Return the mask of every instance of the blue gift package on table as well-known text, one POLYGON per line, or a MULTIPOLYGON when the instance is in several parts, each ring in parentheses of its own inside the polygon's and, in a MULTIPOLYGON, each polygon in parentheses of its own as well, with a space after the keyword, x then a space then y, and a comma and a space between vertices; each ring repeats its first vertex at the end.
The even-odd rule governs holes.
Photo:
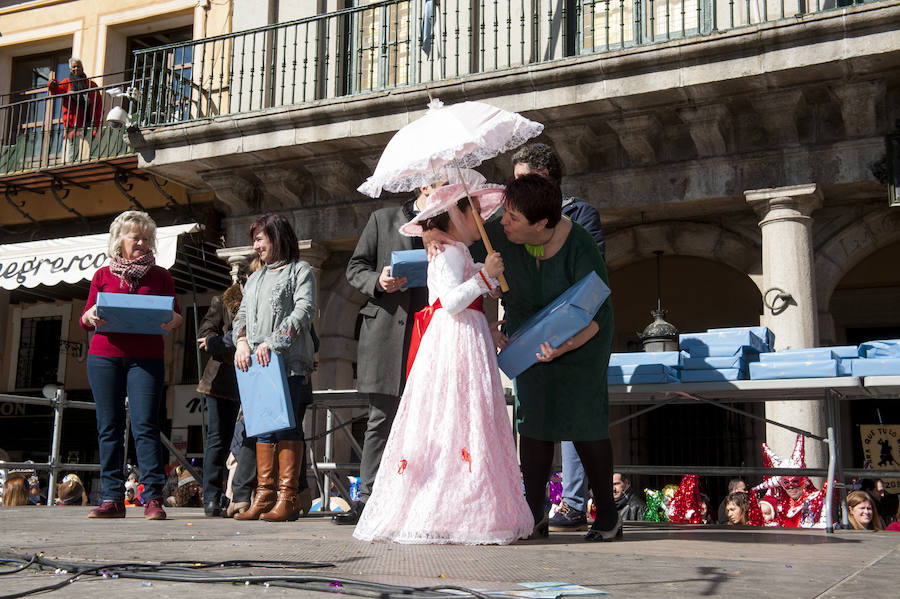
POLYGON ((783 362, 756 362, 750 364, 750 378, 754 380, 789 379, 794 378, 812 378, 846 376, 840 360, 832 359, 826 360, 783 362))
POLYGON ((407 282, 404 288, 423 287, 427 286, 427 271, 428 263, 427 254, 424 249, 393 251, 391 255, 391 276, 396 277, 407 277, 407 282))
POLYGON ((166 296, 98 292, 96 300, 97 316, 107 321, 104 325, 97 327, 97 331, 105 333, 119 333, 163 335, 169 332, 161 329, 161 325, 172 320, 174 304, 174 297, 166 296))
POLYGON ((740 351, 742 347, 747 347, 760 352, 770 351, 771 349, 768 344, 750 329, 724 329, 717 332, 695 333, 687 333, 679 335, 679 344, 681 349, 690 353, 691 357, 724 356, 732 355, 740 351))
POLYGON ((509 378, 514 378, 535 363, 542 343, 549 342, 552 347, 558 347, 576 333, 588 325, 610 293, 609 289, 595 272, 591 272, 530 318, 510 337, 508 345, 498 356, 499 366, 509 378))
POLYGON ((235 367, 247 437, 295 427, 295 418, 291 404, 287 381, 287 374, 283 359, 275 352, 270 352, 270 364, 264 367, 256 361, 255 355, 251 355, 251 367, 245 372, 235 367))
POLYGON ((680 372, 681 382, 706 382, 728 380, 741 380, 749 378, 747 370, 739 368, 722 368, 720 369, 705 369, 683 370, 680 372))
POLYGON ((879 340, 862 343, 859 347, 859 356, 866 358, 900 358, 900 340, 879 340))
POLYGON ((810 348, 802 350, 787 350, 776 352, 759 353, 759 361, 769 363, 798 362, 827 360, 840 359, 830 348, 810 348))
POLYGON ((648 364, 654 364, 670 366, 678 366, 680 362, 687 354, 677 351, 667 351, 665 352, 630 352, 614 353, 610 355, 609 367, 618 366, 648 364))
POLYGON ((872 358, 852 360, 852 374, 855 376, 883 376, 900 375, 900 358, 877 359, 872 358))

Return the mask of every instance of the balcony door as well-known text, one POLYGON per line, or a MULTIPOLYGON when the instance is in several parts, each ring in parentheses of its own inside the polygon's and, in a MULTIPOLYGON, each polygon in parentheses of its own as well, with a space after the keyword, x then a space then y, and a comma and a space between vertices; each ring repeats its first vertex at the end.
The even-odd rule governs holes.
POLYGON ((373 0, 355 0, 353 6, 363 9, 353 13, 349 20, 350 47, 347 52, 349 60, 347 78, 351 92, 361 92, 407 84, 413 80, 412 50, 414 46, 413 39, 416 28, 413 1, 401 1, 368 9, 362 7, 378 3, 373 0))
POLYGON ((72 50, 66 49, 51 53, 20 57, 13 60, 12 70, 11 93, 7 100, 5 113, 0 126, 2 145, 0 149, 0 173, 6 174, 33 168, 37 165, 52 165, 61 161, 64 143, 64 126, 62 120, 62 101, 50 99, 47 84, 50 79, 61 80, 69 76, 68 60, 72 50))

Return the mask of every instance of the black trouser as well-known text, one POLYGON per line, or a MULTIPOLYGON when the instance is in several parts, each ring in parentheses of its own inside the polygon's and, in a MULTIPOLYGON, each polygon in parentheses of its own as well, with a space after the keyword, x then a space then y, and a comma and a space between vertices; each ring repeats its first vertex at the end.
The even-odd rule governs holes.
POLYGON ((233 400, 213 397, 206 394, 206 405, 208 422, 206 443, 203 461, 203 495, 205 503, 214 502, 218 505, 222 492, 222 485, 225 472, 225 462, 229 453, 229 448, 233 435, 239 407, 239 403, 233 400))
POLYGON ((360 468, 360 502, 365 503, 371 494, 384 449, 390 433, 393 422, 399 407, 400 398, 396 396, 371 393, 369 397, 369 411, 366 431, 363 444, 360 468))
MULTIPOLYGON (((609 439, 589 441, 577 441, 573 443, 586 472, 591 490, 596 511, 595 527, 605 531, 611 529, 618 519, 612 494, 612 480, 613 472, 612 447, 609 439)), ((526 499, 536 523, 540 522, 545 516, 546 486, 551 473, 555 442, 520 436, 520 459, 522 466, 526 499)))

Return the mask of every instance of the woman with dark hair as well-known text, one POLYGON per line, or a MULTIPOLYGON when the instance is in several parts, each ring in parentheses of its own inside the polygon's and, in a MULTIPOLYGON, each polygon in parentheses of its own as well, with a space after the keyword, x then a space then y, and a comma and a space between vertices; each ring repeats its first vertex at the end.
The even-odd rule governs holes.
POLYGON ((727 496, 725 501, 728 524, 733 525, 749 525, 750 499, 749 495, 744 492, 733 492, 727 496))
POLYGON ((125 518, 124 438, 126 413, 125 402, 127 396, 131 426, 143 485, 144 517, 150 520, 165 520, 163 488, 166 482, 160 437, 159 414, 163 399, 162 391, 165 377, 163 332, 177 329, 184 322, 176 299, 171 321, 162 324, 158 335, 95 331, 106 322, 97 315, 97 294, 101 292, 175 297, 174 281, 168 271, 155 263, 156 224, 148 214, 138 211, 125 211, 111 223, 108 251, 111 262, 94 274, 81 322, 83 328, 93 332, 87 359, 87 373, 96 408, 102 499, 101 505, 90 511, 89 518, 125 518))
POLYGON ((233 324, 233 334, 235 341, 235 365, 244 372, 250 367, 252 353, 259 365, 268 366, 273 350, 284 361, 288 376, 288 386, 296 424, 295 428, 258 435, 256 443, 257 475, 256 494, 248 510, 233 517, 240 520, 292 521, 308 511, 311 501, 301 463, 303 448, 302 422, 307 405, 312 402, 311 374, 314 368, 314 348, 311 329, 316 310, 316 283, 310 264, 300 260, 297 237, 289 222, 281 215, 267 214, 256 219, 250 227, 250 239, 263 267, 252 274, 244 287, 242 300, 233 324), (278 478, 278 490, 276 502, 276 470, 278 478), (299 494, 301 482, 305 493, 299 494))

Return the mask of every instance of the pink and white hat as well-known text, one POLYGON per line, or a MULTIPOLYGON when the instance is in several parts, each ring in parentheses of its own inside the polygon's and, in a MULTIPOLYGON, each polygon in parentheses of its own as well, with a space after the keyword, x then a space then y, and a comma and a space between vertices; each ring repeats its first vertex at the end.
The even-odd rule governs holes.
POLYGON ((422 223, 426 220, 455 208, 456 202, 465 197, 467 187, 471 198, 479 201, 479 212, 483 220, 489 218, 502 204, 505 190, 505 186, 486 183, 486 179, 479 173, 470 169, 461 169, 462 180, 455 169, 448 169, 450 182, 446 185, 439 188, 427 198, 425 207, 414 219, 400 227, 400 233, 410 237, 421 236, 423 232, 422 223))

